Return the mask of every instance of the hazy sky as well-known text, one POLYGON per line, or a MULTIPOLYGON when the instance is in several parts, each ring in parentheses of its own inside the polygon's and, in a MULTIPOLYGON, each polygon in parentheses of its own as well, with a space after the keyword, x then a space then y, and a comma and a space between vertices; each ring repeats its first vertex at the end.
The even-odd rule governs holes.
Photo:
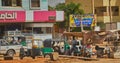
POLYGON ((59 3, 65 3, 65 0, 48 0, 48 5, 53 7, 57 5, 59 3))

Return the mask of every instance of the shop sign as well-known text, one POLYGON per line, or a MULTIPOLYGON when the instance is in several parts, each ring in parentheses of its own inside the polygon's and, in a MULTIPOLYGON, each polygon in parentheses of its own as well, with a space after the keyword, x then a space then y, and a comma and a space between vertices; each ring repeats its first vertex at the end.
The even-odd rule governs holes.
POLYGON ((0 22, 25 22, 25 16, 26 18, 25 12, 26 11, 0 11, 0 22))
POLYGON ((4 13, 0 14, 0 19, 16 19, 17 17, 17 13, 15 12, 11 13, 4 13))
POLYGON ((54 11, 34 11, 34 22, 55 22, 56 20, 56 12, 54 11))
POLYGON ((44 41, 46 39, 52 39, 52 34, 33 34, 33 38, 36 39, 38 39, 44 41))
POLYGON ((49 16, 49 20, 51 21, 55 21, 56 20, 56 16, 49 16))

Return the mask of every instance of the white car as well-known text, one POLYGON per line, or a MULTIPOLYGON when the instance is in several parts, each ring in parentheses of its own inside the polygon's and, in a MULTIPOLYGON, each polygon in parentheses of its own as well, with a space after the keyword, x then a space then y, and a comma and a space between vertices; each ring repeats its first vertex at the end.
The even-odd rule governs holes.
POLYGON ((8 56, 13 57, 14 55, 15 54, 20 52, 20 48, 23 46, 19 44, 12 44, 8 43, 5 39, 0 39, 0 55, 8 56))

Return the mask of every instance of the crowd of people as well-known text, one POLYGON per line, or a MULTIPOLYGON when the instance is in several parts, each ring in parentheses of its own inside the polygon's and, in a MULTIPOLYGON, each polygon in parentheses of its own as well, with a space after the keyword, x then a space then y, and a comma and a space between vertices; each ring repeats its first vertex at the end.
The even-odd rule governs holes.
POLYGON ((99 58, 104 57, 102 56, 106 54, 109 59, 111 56, 110 52, 111 54, 111 48, 107 45, 103 47, 101 47, 97 45, 94 45, 94 47, 92 42, 88 40, 89 42, 86 44, 82 44, 82 40, 79 40, 75 38, 71 39, 73 40, 69 40, 69 42, 71 46, 69 49, 69 50, 66 51, 68 55, 77 55, 86 57, 90 57, 94 55, 98 56, 96 57, 99 58), (70 41, 71 41, 71 42, 70 43, 70 41), (79 44, 78 45, 78 43, 79 43, 79 44), (96 51, 93 51, 94 50, 96 51))

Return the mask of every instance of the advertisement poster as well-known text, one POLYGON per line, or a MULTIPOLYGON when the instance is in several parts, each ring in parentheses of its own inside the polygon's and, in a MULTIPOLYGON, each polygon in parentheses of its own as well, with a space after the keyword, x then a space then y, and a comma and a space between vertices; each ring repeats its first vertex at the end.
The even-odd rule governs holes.
POLYGON ((85 27, 90 27, 93 21, 93 15, 70 15, 70 27, 80 27, 81 25, 81 24, 85 27))

